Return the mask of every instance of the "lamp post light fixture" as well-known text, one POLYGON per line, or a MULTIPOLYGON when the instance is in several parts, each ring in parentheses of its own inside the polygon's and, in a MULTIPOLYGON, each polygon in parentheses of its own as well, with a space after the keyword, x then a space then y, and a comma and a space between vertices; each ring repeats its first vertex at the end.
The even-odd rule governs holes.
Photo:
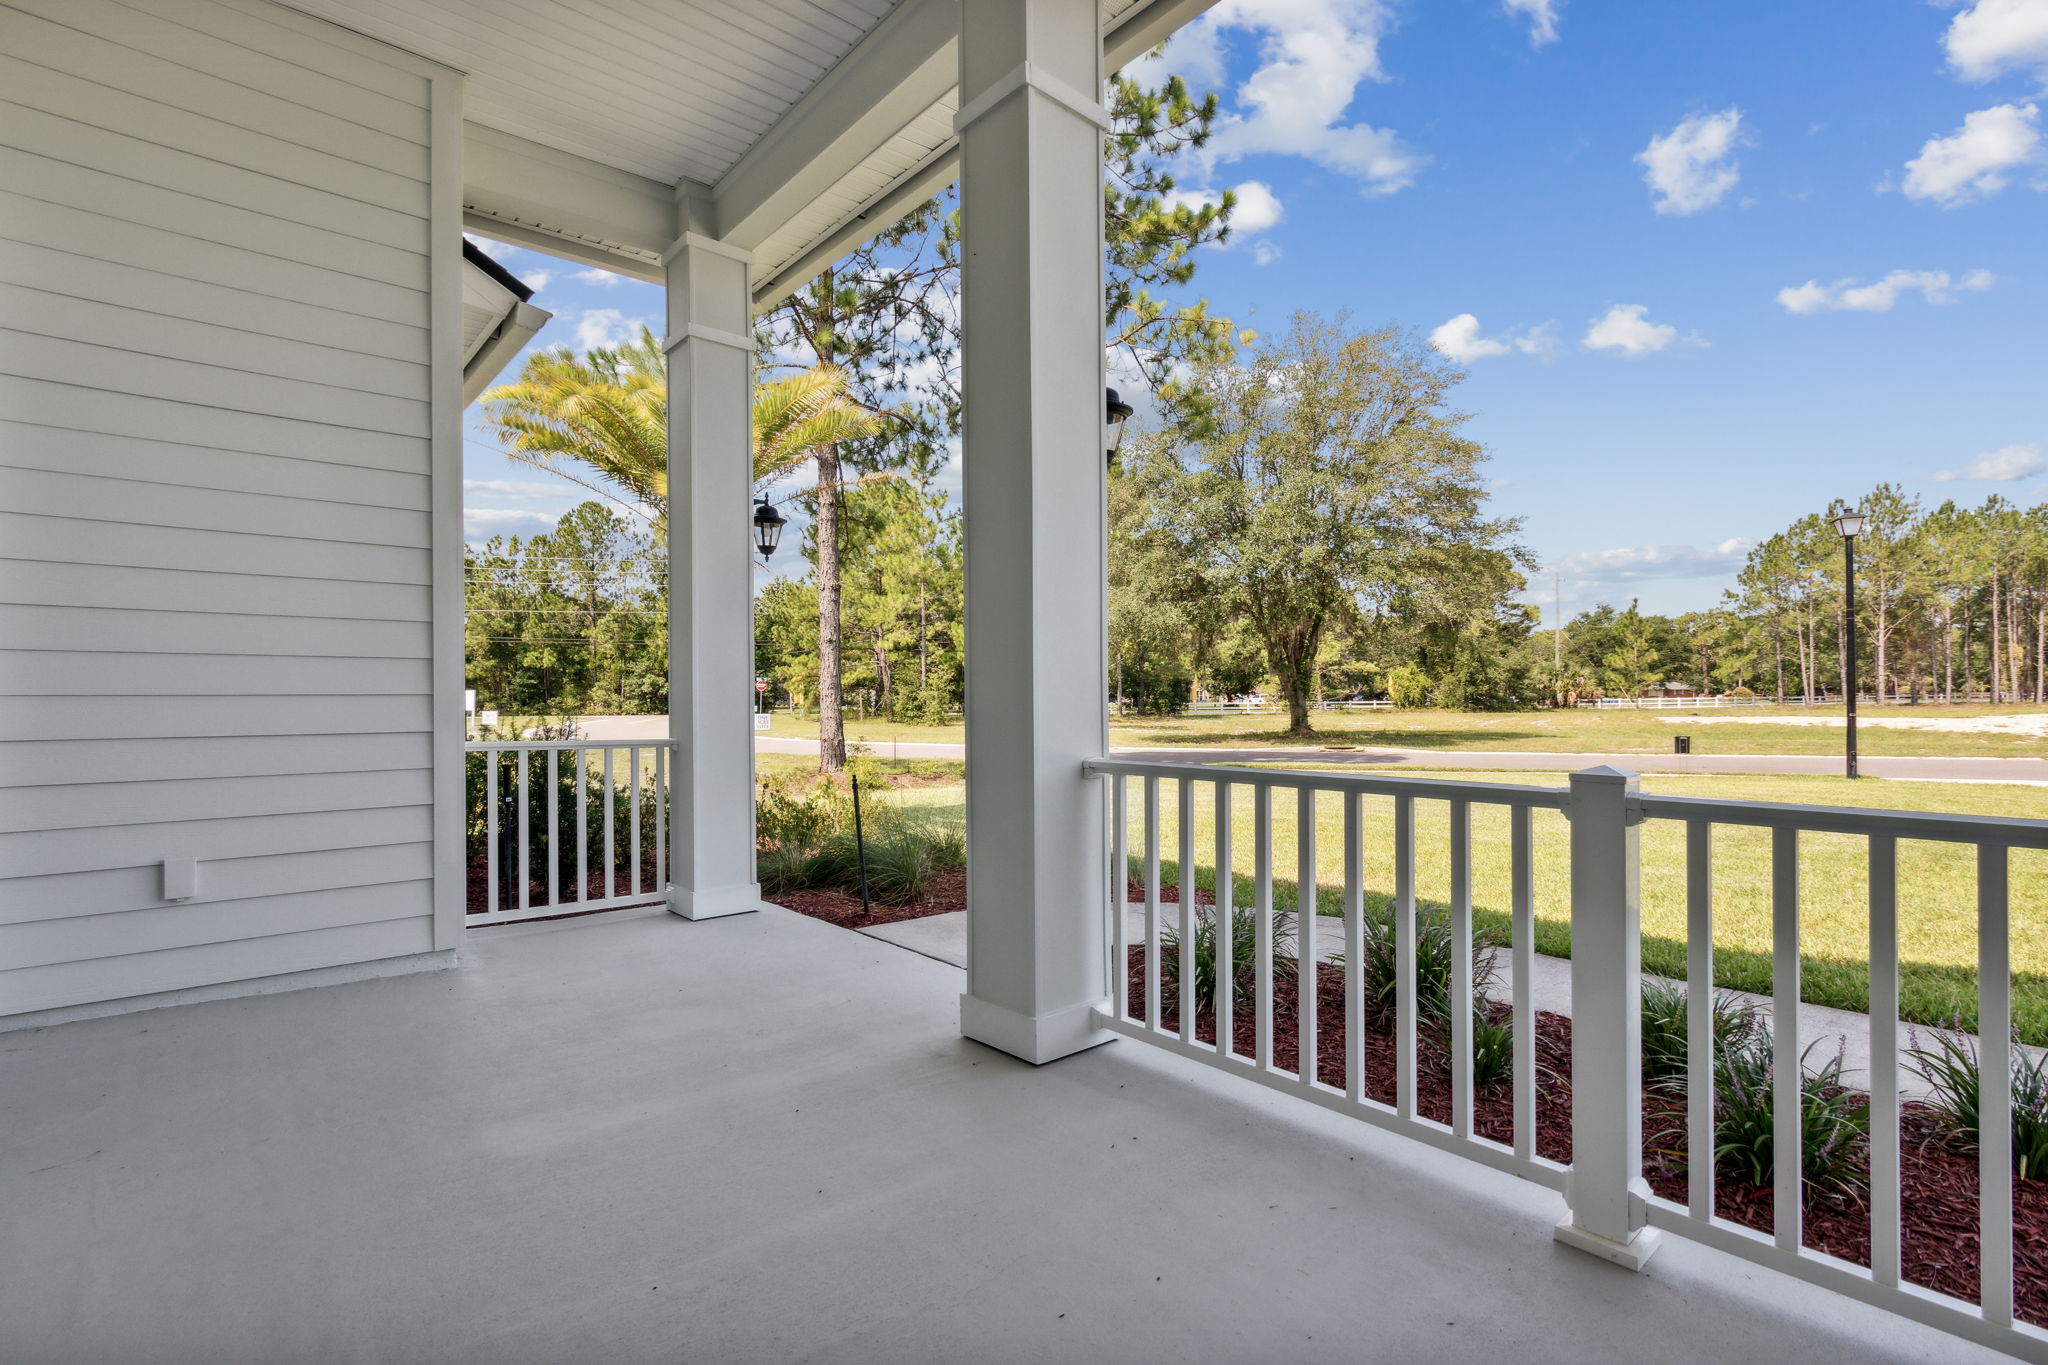
POLYGON ((755 504, 752 518, 756 547, 764 563, 771 559, 777 547, 786 519, 777 509, 770 504, 764 494, 755 504))
POLYGON ((1836 518, 1836 526, 1843 540, 1845 555, 1845 605, 1846 638, 1845 681, 1846 726, 1846 776, 1851 779, 1858 778, 1857 720, 1858 716, 1857 639, 1855 543, 1865 526, 1866 518, 1859 510, 1847 509, 1836 518))
POLYGON ((1123 401, 1115 388, 1106 388, 1106 403, 1105 434, 1107 459, 1114 461, 1128 419, 1134 415, 1135 408, 1123 401))

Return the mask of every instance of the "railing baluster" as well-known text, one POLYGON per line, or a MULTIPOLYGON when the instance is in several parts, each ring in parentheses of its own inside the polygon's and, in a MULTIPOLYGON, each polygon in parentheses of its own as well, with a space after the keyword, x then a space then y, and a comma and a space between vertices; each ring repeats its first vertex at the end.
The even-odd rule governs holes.
POLYGON ((1198 1000, 1195 991, 1197 896, 1194 871, 1194 779, 1188 776, 1177 783, 1178 856, 1179 942, 1176 971, 1180 986, 1180 1035, 1183 1041, 1191 1044, 1195 1041, 1198 1000))
POLYGON ((2014 1305, 2012 1225, 2013 1182, 2012 1159, 2012 1086, 2008 882, 2008 851, 2004 846, 1986 843, 1977 845, 1977 874, 1980 1086, 1979 1135, 1980 1229, 1981 1257, 1980 1303, 1985 1320, 1999 1326, 2011 1325, 2014 1305))
POLYGON ((1714 1088, 1713 983, 1712 824, 1702 819, 1687 821, 1687 1004, 1688 1206, 1691 1217, 1710 1219, 1714 1209, 1714 1088))
POLYGON ((1112 846, 1110 874, 1113 953, 1110 974, 1110 990, 1115 1018, 1130 1018, 1128 981, 1129 963, 1128 912, 1129 908, 1128 799, 1128 779, 1121 775, 1111 776, 1112 846))
POLYGON ((630 874, 627 893, 637 895, 640 890, 641 866, 641 821, 642 811, 641 750, 638 745, 628 749, 630 768, 629 820, 630 874))
POLYGON ((1517 1156, 1528 1161, 1536 1151, 1536 1034, 1533 999, 1534 939, 1533 809, 1519 804, 1511 808, 1510 879, 1511 920, 1514 1129, 1514 1149, 1517 1156))
POLYGON ((1216 1049, 1220 1056, 1231 1056, 1233 1050, 1236 965, 1234 959, 1235 895, 1232 851, 1232 783, 1220 780, 1215 783, 1215 935, 1216 983, 1214 1007, 1216 1022, 1216 1049))
POLYGON ((1452 1097, 1451 1125, 1454 1136, 1469 1137, 1472 1129, 1473 1091, 1472 1029, 1474 1006, 1472 955, 1471 857, 1470 846, 1470 804, 1462 798, 1450 801, 1450 874, 1452 958, 1448 993, 1452 1097))
POLYGON ((1345 1088, 1347 1097, 1356 1104, 1365 1094, 1363 1016, 1363 871, 1361 801, 1359 792, 1349 790, 1343 794, 1344 845, 1343 896, 1345 971, 1345 1088))
POLYGON ((666 884, 668 864, 667 857, 667 839, 669 812, 667 762, 668 745, 664 743, 654 747, 654 802, 655 864, 652 871, 650 891, 660 891, 666 884))
POLYGON ((1779 825, 1772 830, 1773 977, 1772 1021, 1773 1061, 1774 1227, 1776 1244, 1783 1252, 1796 1253, 1802 1244, 1802 1066, 1797 1015, 1801 991, 1798 829, 1779 825))
POLYGON ((530 751, 520 748, 512 751, 517 768, 516 774, 518 903, 521 910, 530 908, 531 877, 530 872, 530 800, 529 783, 530 751))
POLYGON ((603 898, 608 899, 616 894, 615 791, 615 751, 610 745, 602 748, 603 777, 602 792, 604 825, 604 869, 603 898))
POLYGON ((1900 1166, 1899 1059, 1898 1041, 1899 989, 1897 915, 1897 840, 1891 836, 1874 836, 1869 840, 1868 857, 1870 1012, 1869 1017, 1872 1217, 1871 1222, 1872 1275, 1878 1284, 1893 1288, 1900 1282, 1902 1251, 1900 1166))
POLYGON ((1271 1069, 1273 1050, 1272 950, 1273 944, 1273 864, 1270 786, 1262 782, 1254 787, 1255 853, 1255 1063, 1261 1069, 1271 1069))
POLYGON ((498 767, 500 760, 499 751, 485 751, 481 756, 485 771, 485 797, 486 819, 485 852, 486 874, 486 912, 495 913, 502 908, 499 903, 499 846, 500 828, 498 767))
POLYGON ((1399 1117, 1410 1120, 1415 1114, 1417 1025, 1416 918, 1414 855, 1414 797, 1402 794, 1395 799, 1394 853, 1395 873, 1394 917, 1397 951, 1396 1072, 1396 1106, 1399 1117))
POLYGON ((547 752, 547 902, 550 907, 560 904, 559 885, 559 844, 560 840, 559 797, 559 749, 551 748, 547 752))
POLYGON ((1146 1027, 1156 1030, 1161 1026, 1160 967, 1161 940, 1159 919, 1160 895, 1160 827, 1159 778, 1150 775, 1143 780, 1145 931, 1144 983, 1146 1027))
POLYGON ((1303 1086, 1314 1083, 1318 1045, 1316 923, 1318 915, 1318 880, 1316 862, 1315 790, 1304 785, 1297 793, 1297 895, 1296 918, 1297 995, 1297 1074, 1303 1086))
POLYGON ((577 900, 585 903, 589 898, 589 833, 588 810, 589 749, 580 747, 576 752, 576 802, 577 900))

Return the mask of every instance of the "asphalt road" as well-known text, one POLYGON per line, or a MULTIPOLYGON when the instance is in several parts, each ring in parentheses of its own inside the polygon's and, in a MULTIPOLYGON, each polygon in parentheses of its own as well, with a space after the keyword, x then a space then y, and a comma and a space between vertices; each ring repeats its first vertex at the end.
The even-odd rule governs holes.
MULTIPOLYGON (((1171 763, 1299 763, 1475 769, 1493 771, 1568 771, 1603 765, 1643 772, 1834 776, 1842 773, 1842 759, 1826 755, 1782 755, 1501 752, 1380 747, 1359 748, 1186 746, 1112 750, 1115 757, 1171 763)), ((2048 784, 2048 758, 1865 757, 1859 766, 1866 776, 1894 779, 2048 784)), ((584 737, 623 741, 665 738, 665 716, 587 718, 579 722, 584 737)), ((881 741, 867 746, 880 757, 962 759, 964 744, 881 741)), ((757 735, 756 751, 803 754, 818 752, 816 739, 757 735)))

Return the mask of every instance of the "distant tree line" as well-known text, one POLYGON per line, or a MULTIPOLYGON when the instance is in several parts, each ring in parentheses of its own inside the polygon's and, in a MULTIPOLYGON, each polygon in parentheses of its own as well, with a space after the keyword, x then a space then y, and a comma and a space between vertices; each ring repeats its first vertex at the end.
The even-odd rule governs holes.
MULTIPOLYGON (((2024 509, 1997 495, 1974 509, 1947 500, 1930 511, 1893 485, 1881 484, 1857 504, 1868 520, 1857 542, 1857 655, 1859 691, 1886 699, 1958 699, 1976 696, 2007 703, 2048 701, 2048 504, 2024 509)), ((1809 515, 1756 545, 1719 608, 1675 616, 1655 616, 1603 604, 1568 621, 1561 643, 1544 631, 1530 638, 1551 700, 1597 695, 1635 696, 1670 681, 1703 693, 1744 692, 1803 702, 1843 694, 1847 680, 1846 560, 1835 519, 1846 503, 1809 515)))

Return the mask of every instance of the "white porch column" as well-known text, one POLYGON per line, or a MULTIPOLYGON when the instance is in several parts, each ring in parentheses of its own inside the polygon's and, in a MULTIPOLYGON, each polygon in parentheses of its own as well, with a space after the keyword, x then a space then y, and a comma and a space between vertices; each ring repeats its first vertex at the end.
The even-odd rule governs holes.
POLYGON ((1082 777, 1082 762, 1106 749, 1105 459, 1102 348, 1101 54, 1097 0, 963 0, 961 54, 963 341, 969 877, 967 992, 962 997, 962 1033, 1032 1062, 1045 1062, 1107 1040, 1089 1016, 1105 999, 1105 816, 1101 785, 1082 777))
POLYGON ((760 900, 754 867, 752 692, 751 390, 752 326, 748 254, 712 239, 688 232, 667 257, 669 648, 670 737, 677 743, 671 779, 670 910, 689 919, 703 919, 755 910, 760 900))

